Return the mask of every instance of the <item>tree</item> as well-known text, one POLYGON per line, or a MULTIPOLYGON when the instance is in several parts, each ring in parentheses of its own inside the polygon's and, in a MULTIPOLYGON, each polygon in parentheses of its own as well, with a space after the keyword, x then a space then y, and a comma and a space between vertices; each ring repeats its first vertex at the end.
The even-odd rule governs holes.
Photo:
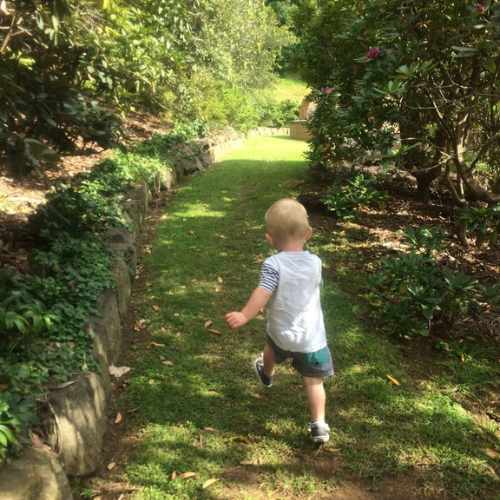
MULTIPOLYGON (((484 5, 467 5, 462 2, 440 2, 383 0, 349 3, 342 0, 321 3, 303 2, 299 13, 303 27, 300 34, 305 40, 303 67, 309 62, 310 73, 304 75, 310 85, 320 89, 327 85, 334 89, 333 94, 315 93, 318 100, 326 99, 313 124, 314 131, 321 131, 323 137, 341 137, 344 144, 355 144, 361 149, 371 149, 383 154, 387 144, 387 132, 393 131, 399 135, 403 147, 399 156, 400 165, 416 177, 422 199, 428 198, 431 183, 438 178, 444 179, 458 206, 477 201, 489 203, 499 203, 500 172, 498 166, 498 128, 500 123, 497 104, 499 97, 498 79, 500 66, 499 33, 500 10, 497 2, 484 5)), ((333 158, 330 145, 313 140, 312 156, 319 162, 333 158)))

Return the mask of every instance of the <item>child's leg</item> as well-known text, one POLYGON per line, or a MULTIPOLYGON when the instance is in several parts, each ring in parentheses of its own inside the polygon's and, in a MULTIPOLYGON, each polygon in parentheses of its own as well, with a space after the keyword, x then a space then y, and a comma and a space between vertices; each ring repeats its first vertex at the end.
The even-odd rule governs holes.
POLYGON ((323 379, 321 378, 305 377, 304 375, 303 379, 309 405, 311 416, 311 422, 325 422, 325 414, 326 396, 323 383, 323 379))
POLYGON ((275 362, 275 354, 274 350, 267 341, 263 350, 264 372, 266 376, 270 377, 274 376, 276 363, 275 362))

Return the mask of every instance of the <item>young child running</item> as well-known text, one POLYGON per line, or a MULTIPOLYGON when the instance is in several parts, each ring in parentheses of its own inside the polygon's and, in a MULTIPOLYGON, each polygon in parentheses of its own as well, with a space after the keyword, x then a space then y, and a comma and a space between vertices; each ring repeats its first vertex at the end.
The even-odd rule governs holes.
POLYGON ((282 199, 273 204, 265 214, 266 236, 269 243, 279 252, 264 261, 259 284, 242 310, 228 313, 225 318, 229 327, 235 329, 244 325, 258 314, 260 310, 269 303, 267 318, 267 336, 262 358, 255 360, 254 369, 261 385, 269 389, 273 383, 276 365, 283 363, 286 359, 291 358, 293 367, 302 375, 311 414, 309 428, 312 441, 323 444, 329 440, 329 427, 325 421, 325 410, 326 398, 323 382, 323 377, 334 375, 331 357, 327 342, 320 301, 320 293, 322 264, 319 258, 304 250, 304 245, 312 234, 306 210, 299 202, 291 199, 282 199))

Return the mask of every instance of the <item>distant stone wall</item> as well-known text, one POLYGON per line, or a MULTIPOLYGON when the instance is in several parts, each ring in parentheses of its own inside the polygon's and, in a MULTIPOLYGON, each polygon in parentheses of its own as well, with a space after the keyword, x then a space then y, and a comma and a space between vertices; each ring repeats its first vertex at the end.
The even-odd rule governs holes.
MULTIPOLYGON (((100 373, 84 372, 76 374, 70 382, 50 391, 42 419, 45 430, 45 443, 37 448, 27 448, 9 464, 0 467, 0 500, 73 500, 68 477, 86 476, 96 471, 101 465, 104 434, 106 430, 108 410, 111 393, 110 366, 117 362, 121 352, 122 340, 122 325, 129 306, 133 280, 136 273, 138 255, 136 241, 141 232, 151 199, 163 190, 169 190, 185 176, 202 171, 222 160, 227 153, 242 148, 245 140, 229 127, 209 138, 196 140, 182 146, 172 168, 167 168, 156 177, 153 193, 145 182, 138 183, 127 193, 122 206, 134 229, 130 232, 122 228, 110 228, 105 236, 108 246, 116 252, 112 271, 115 287, 102 292, 97 301, 100 317, 87 317, 86 329, 94 338, 93 352, 100 368, 100 373)), ((270 135, 288 135, 288 129, 260 128, 247 134, 246 138, 270 135)))

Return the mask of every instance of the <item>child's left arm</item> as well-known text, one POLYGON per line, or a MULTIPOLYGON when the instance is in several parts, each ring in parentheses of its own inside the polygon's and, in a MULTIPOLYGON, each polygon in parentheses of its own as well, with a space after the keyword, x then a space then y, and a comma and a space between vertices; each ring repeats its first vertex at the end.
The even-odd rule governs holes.
POLYGON ((240 312, 234 311, 226 314, 225 318, 227 323, 230 328, 235 329, 244 325, 258 314, 260 310, 266 306, 272 294, 269 290, 259 286, 254 291, 244 308, 240 312))

